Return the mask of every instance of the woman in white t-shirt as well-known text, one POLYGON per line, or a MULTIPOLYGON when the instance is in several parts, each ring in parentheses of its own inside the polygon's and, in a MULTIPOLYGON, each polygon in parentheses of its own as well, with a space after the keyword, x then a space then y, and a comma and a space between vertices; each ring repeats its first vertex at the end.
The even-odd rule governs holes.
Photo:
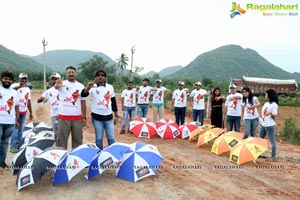
POLYGON ((265 97, 266 101, 264 105, 263 105, 261 117, 261 126, 259 134, 259 138, 263 138, 268 134, 269 139, 271 143, 272 149, 272 156, 271 161, 275 161, 276 159, 276 150, 275 131, 275 117, 277 116, 278 112, 278 100, 277 93, 272 89, 267 89, 265 97))
POLYGON ((243 96, 242 101, 242 106, 244 109, 244 128, 245 130, 243 139, 245 139, 249 137, 249 134, 251 137, 255 137, 256 133, 256 129, 259 123, 259 115, 257 109, 261 104, 256 96, 254 96, 249 87, 246 87, 242 89, 243 96))

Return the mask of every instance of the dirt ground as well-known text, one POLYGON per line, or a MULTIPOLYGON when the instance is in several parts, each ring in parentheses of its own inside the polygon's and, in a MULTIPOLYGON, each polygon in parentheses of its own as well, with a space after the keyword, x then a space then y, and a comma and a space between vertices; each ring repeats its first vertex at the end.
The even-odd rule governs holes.
MULTIPOLYGON (((33 185, 27 187, 18 192, 16 186, 16 176, 13 176, 9 170, 4 170, 0 169, 0 190, 1 192, 0 199, 20 199, 24 200, 39 199, 155 199, 253 199, 300 199, 300 146, 295 146, 283 141, 277 140, 278 161, 274 162, 268 162, 267 159, 259 158, 256 163, 252 162, 244 164, 241 167, 228 161, 229 157, 228 153, 218 156, 210 152, 212 142, 200 148, 196 148, 196 143, 181 139, 169 140, 162 139, 158 136, 151 139, 142 139, 130 134, 119 135, 121 123, 121 117, 115 129, 115 133, 116 141, 128 143, 139 141, 151 144, 156 145, 164 159, 161 166, 156 175, 145 178, 136 183, 133 183, 122 179, 116 178, 114 170, 106 170, 102 175, 95 177, 91 180, 86 180, 83 176, 87 174, 87 168, 67 183, 63 183, 54 187, 52 184, 52 173, 49 172, 33 185)), ((50 123, 49 112, 49 104, 37 104, 36 100, 40 95, 40 93, 33 93, 33 99, 34 121, 42 121, 50 123)), ((285 117, 290 116, 295 119, 299 119, 300 107, 280 107, 277 122, 277 131, 278 133, 285 117)), ((84 129, 84 143, 94 143, 95 137, 89 114, 88 117, 88 125, 84 129)), ((174 119, 174 115, 170 111, 166 111, 165 117, 174 119)), ((11 162, 13 154, 8 151, 7 163, 11 162)), ((271 148, 269 143, 269 151, 263 155, 270 158, 271 148)), ((150 108, 148 116, 152 116, 152 111, 150 108)), ((122 116, 122 111, 119 111, 119 115, 122 116)), ((104 145, 108 145, 105 139, 104 145)), ((209 123, 208 118, 205 122, 209 123)))

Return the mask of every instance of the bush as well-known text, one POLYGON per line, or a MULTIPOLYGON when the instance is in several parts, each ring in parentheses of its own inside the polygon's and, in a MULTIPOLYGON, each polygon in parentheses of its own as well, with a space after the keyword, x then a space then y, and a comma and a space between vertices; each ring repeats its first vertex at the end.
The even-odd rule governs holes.
POLYGON ((279 136, 284 140, 287 141, 291 142, 293 144, 300 144, 300 129, 299 125, 297 126, 295 122, 294 122, 290 117, 285 119, 284 125, 281 131, 279 136))

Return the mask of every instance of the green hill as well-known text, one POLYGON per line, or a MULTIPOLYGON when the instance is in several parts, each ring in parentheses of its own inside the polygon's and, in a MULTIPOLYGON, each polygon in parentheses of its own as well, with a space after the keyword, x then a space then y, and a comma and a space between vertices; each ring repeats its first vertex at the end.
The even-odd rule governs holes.
POLYGON ((162 69, 159 73, 160 77, 162 77, 162 78, 174 73, 184 68, 183 67, 183 66, 178 65, 176 66, 169 67, 162 69))
MULTIPOLYGON (((45 54, 46 58, 46 65, 52 69, 54 71, 60 72, 64 72, 66 67, 71 65, 77 67, 80 65, 78 64, 85 62, 89 60, 95 55, 102 57, 106 62, 107 60, 109 65, 116 64, 116 62, 109 57, 103 53, 99 52, 88 51, 80 50, 55 50, 51 51, 47 51, 45 54)), ((45 55, 41 54, 33 57, 31 58, 40 63, 42 64, 44 61, 44 56, 45 55)))
MULTIPOLYGON (((244 49, 240 46, 236 45, 226 45, 228 46, 223 46, 211 51, 204 53, 200 55, 192 62, 182 69, 166 77, 169 78, 173 78, 184 79, 184 78, 196 80, 202 80, 203 76, 208 77, 216 81, 227 81, 233 77, 240 77, 244 76, 255 77, 274 78, 283 79, 291 79, 298 75, 289 73, 278 67, 272 64, 253 50, 248 48, 244 49)), ((295 79, 299 80, 299 77, 295 79)))
POLYGON ((43 65, 35 61, 29 57, 25 57, 18 54, 8 49, 1 45, 0 46, 0 70, 6 69, 13 70, 21 70, 28 71, 26 70, 34 71, 32 70, 39 71, 43 71, 43 65))

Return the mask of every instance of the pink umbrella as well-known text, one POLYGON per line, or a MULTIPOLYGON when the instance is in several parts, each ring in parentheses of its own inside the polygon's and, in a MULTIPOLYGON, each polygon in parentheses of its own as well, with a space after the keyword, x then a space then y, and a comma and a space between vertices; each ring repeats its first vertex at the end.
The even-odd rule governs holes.
POLYGON ((179 138, 184 139, 190 136, 190 133, 194 130, 198 128, 197 123, 195 122, 187 122, 182 125, 180 126, 179 127, 180 134, 178 136, 179 138))
POLYGON ((162 119, 155 123, 156 125, 157 130, 157 134, 162 138, 167 139, 175 139, 180 133, 178 125, 173 121, 169 119, 162 119))
POLYGON ((138 137, 152 138, 153 136, 157 134, 157 132, 156 128, 155 123, 146 118, 135 118, 134 120, 130 122, 130 131, 138 137))

